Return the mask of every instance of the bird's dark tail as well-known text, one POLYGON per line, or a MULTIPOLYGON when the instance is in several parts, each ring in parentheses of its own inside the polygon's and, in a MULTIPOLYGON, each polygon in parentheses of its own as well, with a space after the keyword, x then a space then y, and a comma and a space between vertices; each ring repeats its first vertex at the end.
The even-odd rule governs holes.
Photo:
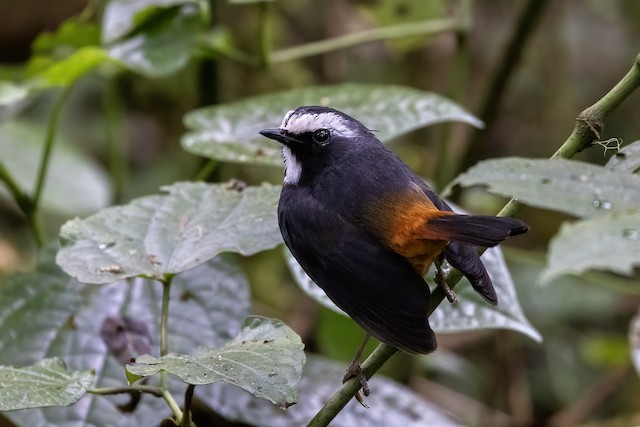
POLYGON ((430 232, 435 232, 451 241, 456 242, 485 247, 492 247, 497 245, 508 237, 525 233, 529 228, 526 224, 519 220, 512 218, 490 216, 468 215, 461 215, 454 214, 450 215, 445 215, 430 219, 427 226, 430 232))

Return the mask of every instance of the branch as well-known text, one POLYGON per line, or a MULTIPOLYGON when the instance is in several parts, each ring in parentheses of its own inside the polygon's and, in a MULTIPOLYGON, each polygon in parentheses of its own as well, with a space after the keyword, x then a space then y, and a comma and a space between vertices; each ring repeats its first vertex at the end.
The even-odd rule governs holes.
POLYGON ((480 108, 479 117, 486 125, 483 129, 476 132, 469 143, 467 150, 460 164, 459 171, 464 171, 476 161, 481 151, 481 144, 482 140, 495 121, 500 103, 509 82, 521 60, 525 45, 534 31, 549 0, 529 0, 525 6, 519 18, 514 32, 505 50, 498 67, 480 108))
MULTIPOLYGON (((575 128, 571 135, 551 157, 571 158, 577 153, 590 145, 597 139, 605 117, 635 90, 640 86, 640 53, 636 58, 631 70, 625 75, 619 83, 597 102, 582 112, 577 118, 575 128), (600 128, 593 127, 596 123, 600 128)), ((329 400, 307 425, 312 427, 327 426, 360 388, 359 382, 354 377, 343 385, 329 400)), ((398 350, 382 342, 367 359, 362 366, 368 380, 398 350)), ((498 216, 515 216, 524 206, 514 198, 510 200, 498 214, 498 216)), ((445 298, 444 292, 438 287, 431 293, 430 316, 445 298)), ((447 281, 452 290, 462 277, 462 274, 457 270, 452 270, 448 276, 447 281)))
POLYGON ((362 44, 380 40, 421 35, 429 35, 452 30, 457 30, 461 25, 456 19, 450 18, 444 18, 390 26, 342 35, 337 37, 325 39, 320 41, 308 43, 298 46, 273 52, 269 60, 271 63, 284 62, 321 54, 362 44))

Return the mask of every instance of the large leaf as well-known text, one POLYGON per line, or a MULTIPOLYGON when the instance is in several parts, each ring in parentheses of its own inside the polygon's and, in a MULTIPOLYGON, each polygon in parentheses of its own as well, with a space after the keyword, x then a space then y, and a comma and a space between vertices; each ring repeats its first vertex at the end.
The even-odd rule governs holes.
POLYGON ((548 253, 548 265, 541 275, 541 280, 546 283, 563 274, 579 274, 589 270, 605 270, 625 275, 632 275, 635 267, 640 265, 640 211, 636 210, 628 213, 620 214, 603 215, 592 219, 563 224, 559 233, 552 239, 548 253))
POLYGON ((101 48, 93 46, 88 46, 79 49, 63 60, 51 62, 40 70, 28 83, 30 87, 37 89, 42 89, 55 86, 66 87, 71 85, 77 80, 100 65, 111 61, 111 59, 106 51, 101 48))
MULTIPOLYGON (((109 179, 101 166, 72 148, 70 144, 59 134, 56 149, 53 151, 44 187, 42 203, 46 209, 66 215, 90 214, 108 205, 111 193, 109 179)), ((44 129, 36 123, 17 121, 0 122, 0 160, 23 191, 31 193, 34 189, 45 133, 44 129)), ((1 184, 0 193, 6 193, 1 184)))
MULTIPOLYGON (((53 262, 52 257, 46 257, 37 272, 18 275, 0 284, 0 359, 3 363, 21 365, 35 363, 44 358, 63 354, 70 370, 93 369, 96 373, 96 387, 121 386, 126 384, 124 368, 115 354, 111 354, 100 337, 101 327, 106 319, 121 316, 125 316, 145 324, 157 347, 159 332, 159 309, 162 297, 161 285, 140 279, 99 287, 83 285, 67 277, 53 262)), ((248 284, 239 267, 224 255, 198 267, 175 276, 172 286, 169 325, 169 343, 171 351, 186 352, 201 346, 218 346, 228 341, 237 334, 249 309, 249 295, 248 284)), ((123 413, 116 405, 126 402, 127 398, 98 396, 88 394, 73 406, 62 408, 45 408, 11 412, 4 415, 20 426, 56 427, 62 425, 84 425, 133 427, 158 425, 161 419, 171 414, 164 400, 144 395, 134 413, 123 413)), ((184 392, 184 384, 178 381, 171 381, 171 390, 179 401, 184 392)))
MULTIPOLYGON (((135 32, 126 38, 108 46, 110 56, 120 61, 131 70, 152 77, 168 76, 185 66, 191 56, 194 46, 194 39, 201 28, 202 21, 199 8, 194 1, 159 1, 166 4, 187 3, 167 9, 150 11, 144 22, 135 32)), ((130 2, 118 2, 123 8, 127 8, 130 4, 137 7, 141 3, 149 4, 150 0, 130 2)), ((128 19, 124 19, 125 24, 128 19)))
POLYGON ((636 141, 627 145, 614 154, 607 163, 605 167, 613 171, 635 173, 640 171, 640 141, 636 141))
MULTIPOLYGON (((196 387, 196 395, 227 419, 262 427, 294 427, 306 425, 339 386, 345 370, 344 364, 329 361, 318 356, 308 355, 299 386, 300 399, 298 404, 291 407, 285 412, 279 411, 267 402, 253 397, 237 388, 226 384, 217 384, 211 387, 196 387)), ((461 425, 408 388, 378 375, 370 379, 371 394, 365 399, 370 408, 365 408, 355 401, 350 402, 330 424, 334 427, 371 426, 400 427, 419 427, 426 426, 449 427, 461 425)))
POLYGON ((340 84, 342 85, 303 88, 257 97, 229 104, 204 108, 190 112, 185 117, 185 125, 192 131, 183 137, 182 144, 186 150, 198 155, 224 161, 273 165, 282 165, 279 147, 258 134, 261 129, 277 127, 288 110, 304 105, 325 105, 341 110, 359 120, 367 127, 378 131, 377 136, 384 142, 421 127, 447 121, 459 121, 480 127, 481 122, 452 101, 435 94, 405 87, 362 84, 340 84))
POLYGON ((33 365, 19 368, 4 366, 0 366, 0 411, 4 411, 51 406, 68 406, 78 401, 93 384, 95 374, 91 371, 69 371, 61 360, 56 358, 42 360, 33 365))
POLYGON ((71 220, 62 227, 60 235, 62 247, 57 256, 57 262, 68 274, 85 283, 107 283, 127 277, 142 276, 161 279, 168 274, 173 274, 190 269, 225 251, 232 251, 248 255, 273 247, 282 241, 277 227, 276 208, 280 187, 264 184, 259 187, 249 187, 240 191, 227 184, 178 183, 164 188, 168 194, 139 198, 126 205, 105 209, 88 218, 71 220))
POLYGON ((247 319, 239 335, 222 347, 201 349, 194 356, 171 354, 159 359, 146 355, 137 358, 134 364, 127 365, 127 371, 135 376, 142 377, 155 375, 162 370, 178 376, 184 382, 195 385, 210 384, 221 381, 235 385, 249 392, 257 397, 267 399, 283 410, 297 402, 297 384, 300 378, 305 359, 302 343, 299 336, 280 320, 253 316, 247 319))
POLYGON ((637 209, 640 198, 640 176, 619 172, 613 172, 602 167, 578 161, 562 159, 541 160, 518 158, 506 158, 483 161, 455 179, 451 185, 469 186, 474 185, 486 185, 490 191, 503 195, 516 198, 521 202, 538 207, 555 210, 579 217, 589 217, 609 212, 624 212, 630 209, 637 209))
POLYGON ((112 0, 107 3, 104 11, 102 23, 102 40, 104 44, 108 44, 112 43, 138 28, 162 9, 191 3, 195 4, 198 0, 112 0))

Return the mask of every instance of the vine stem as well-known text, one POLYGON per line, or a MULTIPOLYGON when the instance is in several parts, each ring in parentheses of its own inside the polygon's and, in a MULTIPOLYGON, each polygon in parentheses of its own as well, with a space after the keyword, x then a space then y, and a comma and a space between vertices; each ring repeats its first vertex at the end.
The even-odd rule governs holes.
POLYGON ((137 385, 135 384, 130 386, 109 387, 89 389, 88 388, 87 393, 97 395, 112 395, 129 393, 133 391, 150 394, 156 397, 160 397, 164 399, 170 408, 177 422, 180 423, 183 418, 183 413, 179 406, 169 391, 159 387, 144 385, 137 385))
MULTIPOLYGON (((162 282, 163 287, 162 300, 160 326, 160 356, 162 357, 168 354, 169 350, 169 341, 168 330, 169 314, 170 292, 173 276, 169 275, 162 282)), ((160 376, 161 380, 161 388, 166 391, 168 386, 168 374, 164 371, 162 371, 160 376)))
POLYGON ((445 18, 405 24, 395 25, 347 34, 315 42, 307 43, 302 45, 273 52, 270 57, 269 62, 274 63, 289 61, 306 57, 323 54, 329 52, 354 46, 360 44, 387 39, 420 35, 429 35, 451 30, 456 30, 460 27, 460 23, 456 19, 450 18, 445 18))
MULTIPOLYGON (((640 54, 638 54, 629 72, 606 94, 597 102, 580 113, 576 119, 575 128, 569 137, 550 158, 571 158, 577 153, 590 146, 599 138, 604 125, 605 118, 626 99, 629 95, 640 87, 640 54)), ((309 427, 321 427, 329 424, 360 388, 360 384, 356 378, 351 378, 334 394, 308 424, 309 427)), ((397 349, 381 342, 362 365, 367 380, 396 353, 397 349)), ((498 214, 498 216, 514 216, 524 207, 513 197, 498 214)), ((429 316, 446 297, 439 286, 432 292, 429 316)), ((453 269, 446 280, 452 289, 460 280, 463 274, 453 269)))

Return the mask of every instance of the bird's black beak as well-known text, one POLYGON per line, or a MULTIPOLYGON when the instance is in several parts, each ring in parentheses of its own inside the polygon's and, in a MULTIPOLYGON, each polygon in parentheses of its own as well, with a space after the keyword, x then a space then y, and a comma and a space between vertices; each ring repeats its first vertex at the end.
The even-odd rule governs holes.
POLYGON ((270 129, 264 129, 258 132, 262 135, 266 137, 277 141, 287 146, 299 143, 299 141, 291 136, 284 130, 277 128, 270 129))

